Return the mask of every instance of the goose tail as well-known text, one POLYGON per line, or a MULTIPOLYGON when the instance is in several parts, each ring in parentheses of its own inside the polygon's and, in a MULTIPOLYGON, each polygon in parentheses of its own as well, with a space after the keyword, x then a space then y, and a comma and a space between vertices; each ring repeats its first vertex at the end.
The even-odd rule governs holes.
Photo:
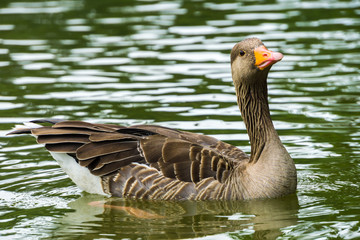
POLYGON ((55 124, 65 120, 59 119, 36 119, 38 120, 34 120, 27 122, 23 122, 23 124, 21 125, 15 125, 15 127, 8 133, 5 135, 27 134, 31 134, 31 130, 37 128, 43 127, 43 125, 38 124, 41 123, 46 123, 55 124))

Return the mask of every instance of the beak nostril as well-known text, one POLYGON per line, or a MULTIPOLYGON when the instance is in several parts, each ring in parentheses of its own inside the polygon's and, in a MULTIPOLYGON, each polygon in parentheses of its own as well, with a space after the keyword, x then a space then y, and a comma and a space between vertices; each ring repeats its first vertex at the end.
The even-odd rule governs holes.
POLYGON ((264 52, 263 57, 268 57, 268 55, 269 54, 265 53, 264 52))

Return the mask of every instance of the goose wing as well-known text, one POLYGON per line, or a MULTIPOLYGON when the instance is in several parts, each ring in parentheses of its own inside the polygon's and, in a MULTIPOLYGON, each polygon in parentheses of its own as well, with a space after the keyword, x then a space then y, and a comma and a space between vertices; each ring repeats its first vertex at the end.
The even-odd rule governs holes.
MULTIPOLYGON (((223 183, 237 164, 247 158, 246 154, 234 146, 220 141, 212 137, 194 133, 179 131, 174 129, 152 125, 138 125, 126 127, 108 124, 95 124, 79 121, 54 121, 46 119, 35 122, 49 122, 54 125, 30 129, 31 133, 37 137, 37 142, 44 145, 49 152, 65 153, 71 156, 82 166, 87 167, 94 176, 106 176, 115 173, 120 169, 132 163, 145 164, 158 170, 166 177, 186 182, 192 182, 196 183, 206 178, 211 177, 223 183)), ((9 134, 27 133, 23 130, 18 130, 9 134)))

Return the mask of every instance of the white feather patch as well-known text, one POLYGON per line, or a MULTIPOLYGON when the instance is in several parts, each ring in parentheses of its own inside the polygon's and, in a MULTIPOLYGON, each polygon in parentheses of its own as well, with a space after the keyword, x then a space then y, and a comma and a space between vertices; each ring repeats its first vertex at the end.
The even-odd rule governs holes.
POLYGON ((14 130, 30 129, 42 127, 44 126, 35 123, 29 122, 23 122, 23 125, 15 125, 14 130))
POLYGON ((31 122, 23 122, 24 125, 29 128, 35 128, 44 127, 42 125, 31 122))
POLYGON ((58 162, 60 166, 75 184, 81 189, 89 193, 101 194, 102 195, 107 195, 103 190, 101 182, 101 177, 93 175, 86 167, 81 166, 76 162, 74 158, 65 153, 60 153, 50 152, 54 159, 58 162))

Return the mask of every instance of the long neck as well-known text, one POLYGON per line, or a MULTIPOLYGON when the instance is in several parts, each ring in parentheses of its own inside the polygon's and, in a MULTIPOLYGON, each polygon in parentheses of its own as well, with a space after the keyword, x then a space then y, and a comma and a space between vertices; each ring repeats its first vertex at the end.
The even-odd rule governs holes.
POLYGON ((274 128, 271 118, 268 104, 268 100, 266 79, 266 77, 264 81, 258 81, 256 86, 242 83, 235 85, 236 88, 237 100, 242 116, 244 122, 246 126, 250 141, 251 147, 251 151, 250 162, 256 162, 259 158, 265 147, 266 143, 272 139, 279 139, 279 138, 274 128))

